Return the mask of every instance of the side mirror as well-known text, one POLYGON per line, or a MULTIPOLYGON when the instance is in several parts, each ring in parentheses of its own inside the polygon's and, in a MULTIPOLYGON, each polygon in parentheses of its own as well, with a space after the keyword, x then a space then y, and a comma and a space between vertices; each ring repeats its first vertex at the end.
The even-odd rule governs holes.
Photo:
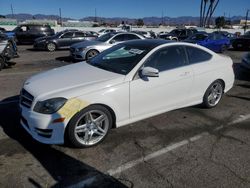
POLYGON ((142 76, 151 77, 159 77, 159 70, 152 67, 145 67, 141 69, 141 74, 142 76))
POLYGON ((111 44, 117 43, 116 42, 116 41, 114 39, 109 42, 111 44))

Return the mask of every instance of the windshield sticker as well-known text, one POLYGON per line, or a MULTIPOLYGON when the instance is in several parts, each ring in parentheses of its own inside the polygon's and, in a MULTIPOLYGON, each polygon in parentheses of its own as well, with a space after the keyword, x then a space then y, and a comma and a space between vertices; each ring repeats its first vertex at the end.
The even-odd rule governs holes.
POLYGON ((142 54, 145 50, 134 49, 130 49, 129 52, 134 54, 138 54, 138 55, 142 54))

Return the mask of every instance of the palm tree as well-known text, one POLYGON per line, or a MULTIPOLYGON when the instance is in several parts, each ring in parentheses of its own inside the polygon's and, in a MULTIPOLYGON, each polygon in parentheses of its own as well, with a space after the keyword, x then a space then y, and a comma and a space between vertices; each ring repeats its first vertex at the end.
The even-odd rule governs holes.
POLYGON ((210 13, 208 20, 208 26, 210 24, 211 18, 214 12, 218 5, 219 1, 220 0, 216 0, 218 1, 214 0, 213 0, 213 4, 214 6, 211 8, 210 13), (214 4, 215 1, 216 1, 215 6, 214 4))
POLYGON ((206 7, 208 0, 204 0, 203 9, 202 22, 202 26, 205 26, 205 22, 204 24, 205 20, 205 15, 206 7))
POLYGON ((202 16, 203 8, 203 4, 204 0, 201 0, 200 7, 200 27, 202 27, 202 20, 203 20, 202 16))

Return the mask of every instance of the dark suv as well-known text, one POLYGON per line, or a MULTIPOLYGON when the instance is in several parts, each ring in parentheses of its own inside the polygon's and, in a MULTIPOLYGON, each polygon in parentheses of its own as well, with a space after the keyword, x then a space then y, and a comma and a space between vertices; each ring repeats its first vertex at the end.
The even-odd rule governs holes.
POLYGON ((33 44, 36 38, 37 38, 45 36, 50 36, 55 34, 53 29, 48 25, 30 24, 23 24, 18 26, 11 32, 14 32, 16 37, 17 42, 20 43, 26 43, 33 44))
POLYGON ((76 30, 65 30, 60 32, 59 32, 52 36, 42 37, 36 39, 33 46, 36 49, 45 49, 49 51, 54 51, 57 49, 64 48, 68 48, 72 45, 86 40, 93 40, 97 38, 97 36, 95 36, 88 32, 76 30))
POLYGON ((166 34, 163 34, 159 36, 159 37, 163 39, 170 40, 181 41, 186 39, 196 33, 197 33, 197 30, 195 29, 176 29, 172 30, 170 33, 166 34))

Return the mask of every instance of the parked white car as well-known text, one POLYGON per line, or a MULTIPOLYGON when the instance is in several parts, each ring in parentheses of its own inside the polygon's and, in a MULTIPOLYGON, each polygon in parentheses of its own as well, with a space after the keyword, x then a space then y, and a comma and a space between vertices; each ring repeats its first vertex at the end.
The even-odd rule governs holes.
POLYGON ((31 77, 25 82, 21 92, 20 100, 21 114, 21 125, 31 134, 33 138, 43 143, 52 144, 63 144, 66 137, 74 146, 81 147, 87 147, 95 145, 101 142, 106 136, 111 128, 115 128, 172 110, 203 103, 203 105, 209 108, 214 107, 218 104, 225 92, 232 88, 234 81, 234 73, 232 67, 233 62, 229 57, 225 56, 219 55, 201 46, 187 43, 171 42, 163 40, 135 40, 133 41, 121 43, 101 53, 88 61, 66 66, 48 71, 31 77))
POLYGON ((116 30, 114 29, 100 29, 102 30, 98 31, 99 36, 101 36, 108 33, 116 32, 116 30))

